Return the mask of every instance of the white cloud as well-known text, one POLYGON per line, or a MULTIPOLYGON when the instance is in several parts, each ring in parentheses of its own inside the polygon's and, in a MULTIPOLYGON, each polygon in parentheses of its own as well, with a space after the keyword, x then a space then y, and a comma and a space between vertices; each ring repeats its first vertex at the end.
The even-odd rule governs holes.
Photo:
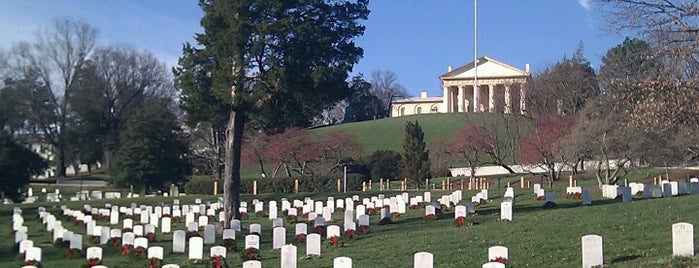
POLYGON ((591 8, 591 0, 578 0, 578 2, 582 8, 583 7, 586 10, 590 10, 591 8))

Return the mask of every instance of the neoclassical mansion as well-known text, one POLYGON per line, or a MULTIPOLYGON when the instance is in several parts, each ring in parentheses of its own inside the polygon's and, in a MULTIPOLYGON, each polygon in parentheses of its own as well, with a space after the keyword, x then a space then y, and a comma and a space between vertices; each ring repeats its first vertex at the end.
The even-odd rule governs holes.
POLYGON ((454 69, 449 67, 447 72, 439 77, 442 83, 443 93, 442 97, 428 97, 426 92, 422 92, 420 97, 403 99, 394 101, 391 106, 391 117, 397 117, 417 114, 434 113, 482 112, 499 113, 519 113, 524 114, 526 110, 525 93, 526 87, 524 86, 531 78, 528 63, 524 71, 488 57, 480 57, 476 69, 473 62, 454 69), (474 76, 478 86, 474 88, 474 76))

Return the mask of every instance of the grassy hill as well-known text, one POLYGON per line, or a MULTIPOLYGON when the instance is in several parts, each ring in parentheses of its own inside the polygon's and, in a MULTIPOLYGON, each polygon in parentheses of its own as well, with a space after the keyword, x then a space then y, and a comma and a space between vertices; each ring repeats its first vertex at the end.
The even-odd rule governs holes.
POLYGON ((355 135, 362 146, 363 151, 362 154, 367 155, 377 150, 384 149, 398 151, 402 151, 402 145, 405 135, 405 125, 407 121, 418 121, 425 134, 425 140, 427 143, 441 138, 451 143, 456 132, 463 127, 475 116, 483 116, 483 114, 476 114, 468 113, 466 114, 428 114, 407 116, 341 124, 313 129, 309 131, 320 136, 332 130, 341 130, 355 135))
MULTIPOLYGON (((405 137, 405 124, 409 121, 417 121, 422 128, 424 134, 425 142, 429 145, 433 142, 441 140, 447 143, 451 143, 458 131, 474 119, 491 120, 500 120, 507 116, 511 116, 519 120, 519 124, 525 125, 527 118, 516 115, 507 115, 495 113, 453 113, 451 114, 426 114, 374 120, 341 124, 316 128, 307 130, 313 135, 318 137, 322 137, 330 131, 336 130, 340 130, 354 135, 361 146, 362 150, 361 155, 366 156, 377 150, 391 150, 399 152, 403 151, 402 144, 405 137)), ((253 166, 243 167, 242 174, 243 178, 259 178, 259 168, 255 165, 253 166)), ((267 164, 268 169, 273 165, 267 164)))
MULTIPOLYGON (((355 267, 411 267, 414 253, 424 251, 434 253, 435 267, 479 267, 487 261, 487 250, 489 246, 501 245, 509 248, 508 267, 581 267, 581 237, 588 234, 597 234, 603 237, 605 267, 699 267, 698 258, 672 258, 671 224, 679 222, 699 223, 699 216, 696 212, 699 195, 652 199, 637 199, 630 203, 602 199, 594 180, 583 180, 578 183, 591 190, 593 195, 593 206, 581 206, 580 200, 564 199, 565 181, 545 190, 555 192, 557 208, 543 208, 543 202, 535 200, 531 190, 515 187, 514 216, 512 222, 499 222, 499 208, 504 188, 490 189, 490 201, 478 207, 476 216, 468 219, 475 225, 460 228, 454 223, 454 210, 447 210, 442 218, 432 221, 424 220, 424 208, 408 211, 387 225, 378 225, 379 216, 372 216, 369 232, 352 240, 343 240, 344 244, 336 248, 329 247, 323 237, 322 258, 305 258, 305 243, 297 243, 298 267, 332 267, 332 259, 339 256, 352 257, 355 267)), ((57 204, 15 205, 23 209, 25 225, 29 227, 29 237, 43 248, 44 267, 79 267, 86 262, 84 257, 64 258, 65 249, 50 244, 50 233, 45 230, 36 216, 36 207, 40 205, 57 215, 57 204)), ((0 267, 19 267, 21 263, 12 244, 10 217, 13 205, 0 206, 0 253, 0 267)), ((280 250, 271 250, 271 221, 266 217, 252 216, 242 222, 245 228, 251 223, 261 223, 263 227, 260 253, 264 267, 279 267, 280 250)), ((157 233, 156 242, 150 244, 164 247, 166 263, 177 263, 184 267, 211 267, 211 263, 197 264, 189 262, 186 254, 171 254, 171 235, 157 233)), ((120 248, 106 246, 104 264, 110 267, 146 267, 147 260, 119 254, 120 248)), ((123 206, 135 202, 142 204, 172 203, 172 198, 153 197, 86 202, 100 208, 106 203, 123 206)), ((243 197, 246 202, 256 198, 264 201, 310 197, 323 201, 330 193, 304 193, 297 195, 273 194, 243 197)), ((380 193, 392 196, 401 193, 397 191, 334 194, 337 198, 357 194, 361 197, 375 196, 380 193)), ((240 251, 228 254, 228 263, 233 267, 241 267, 240 251)), ((188 196, 179 198, 183 204, 191 203, 196 198, 213 201, 215 196, 188 196)), ((287 243, 293 243, 294 225, 285 221, 287 243)), ((60 203, 74 209, 81 209, 85 201, 60 203)), ((342 212, 336 212, 330 224, 342 224, 342 212)), ((75 231, 81 229, 70 222, 64 222, 65 227, 75 231)), ((173 230, 186 228, 182 222, 173 223, 173 230)), ((236 234, 239 250, 243 245, 243 235, 236 234)), ((448 192, 432 191, 433 199, 448 192)), ((463 197, 468 198, 477 191, 465 191, 463 197)), ((95 244, 88 237, 83 240, 89 247, 95 244)), ((411 191, 410 195, 421 195, 423 191, 411 191)), ((204 255, 208 256, 208 245, 204 255)), ((98 224, 105 224, 105 219, 98 224)))

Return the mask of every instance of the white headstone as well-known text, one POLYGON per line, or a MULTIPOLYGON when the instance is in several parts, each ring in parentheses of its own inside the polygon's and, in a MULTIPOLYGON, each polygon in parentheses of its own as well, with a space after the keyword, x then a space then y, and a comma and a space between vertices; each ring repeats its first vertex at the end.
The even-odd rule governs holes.
POLYGON ((159 260, 163 260, 164 251, 163 247, 158 246, 148 247, 147 255, 148 259, 152 259, 154 258, 159 260))
POLYGON ((512 221, 513 215, 512 207, 512 203, 508 202, 503 202, 501 203, 500 214, 500 219, 504 221, 512 221))
POLYGON ((603 265, 604 260, 603 255, 603 241, 601 236, 597 235, 587 235, 582 237, 582 264, 583 268, 590 268, 603 265))
POLYGON ((272 248, 275 249, 279 249, 284 245, 286 244, 286 229, 283 227, 275 227, 273 230, 273 243, 272 248))
POLYGON ((211 258, 218 256, 223 257, 225 258, 227 254, 227 251, 225 247, 221 246, 215 246, 210 249, 210 257, 213 257, 211 258))
MULTIPOLYGON (((261 262, 256 260, 251 260, 243 262, 243 268, 262 268, 261 262)), ((163 268, 165 268, 164 266, 163 268)))
POLYGON ((143 236, 144 234, 144 226, 142 225, 134 225, 133 228, 132 232, 138 237, 139 236, 143 236))
POLYGON ((170 217, 163 217, 161 223, 161 232, 164 233, 170 233, 171 231, 171 223, 172 221, 170 217))
POLYGON ((78 234, 73 234, 70 240, 69 247, 71 249, 77 249, 82 251, 83 249, 83 239, 82 235, 78 234))
POLYGON ((296 268, 297 266, 297 250, 296 246, 292 245, 284 245, 281 249, 281 268, 296 268))
POLYGON ((455 218, 464 217, 466 217, 467 216, 466 207, 462 205, 459 205, 455 207, 455 218))
POLYGON ((314 233, 307 235, 306 240, 306 255, 309 256, 321 256, 321 238, 320 234, 314 233))
POLYGON ((689 223, 683 222, 672 224, 672 242, 673 256, 677 256, 690 257, 694 256, 694 238, 693 225, 689 223))
POLYGON ((431 205, 427 205, 425 208, 425 216, 430 216, 430 215, 434 216, 435 214, 435 207, 431 205))
POLYGON ((498 262, 489 262, 482 265, 481 268, 504 268, 506 267, 505 264, 498 262))
POLYGON ((428 252, 419 252, 414 254, 414 268, 433 268, 433 254, 428 252))
POLYGON ((307 224, 305 223, 297 223, 295 226, 295 235, 302 234, 307 234, 307 224))
POLYGON ((252 224, 250 224, 249 228, 250 234, 253 234, 262 235, 262 228, 260 224, 254 223, 252 224))
POLYGON ((173 233, 172 247, 174 253, 184 253, 185 251, 185 239, 186 235, 185 231, 181 230, 175 230, 173 233))
POLYGON ((254 248, 259 250, 260 246, 260 241, 259 236, 255 235, 246 235, 245 238, 245 249, 254 248))
POLYGON ((198 218, 198 222, 199 226, 204 226, 208 225, 208 216, 199 216, 198 218))
POLYGON ((340 227, 336 225, 331 225, 327 227, 326 238, 336 237, 340 237, 340 227))
POLYGON ((102 260, 102 248, 98 247, 88 247, 86 251, 86 258, 87 260, 92 259, 97 259, 102 260))
POLYGON ((32 261, 41 262, 42 249, 38 247, 29 247, 31 248, 27 248, 25 255, 25 262, 28 261, 32 261))
POLYGON ((21 254, 25 253, 27 249, 33 247, 34 245, 32 240, 24 240, 19 243, 19 247, 18 252, 21 254))
POLYGON ((193 260, 199 260, 203 259, 203 239, 200 237, 191 237, 189 240, 188 259, 193 260))
POLYGON ((508 248, 503 246, 493 246, 488 249, 488 260, 491 262, 495 261, 498 257, 499 258, 509 259, 508 252, 508 248))
POLYGON ((136 248, 140 247, 144 249, 147 249, 148 247, 148 242, 147 238, 141 237, 134 239, 134 245, 133 243, 134 248, 136 248))
POLYGON ((216 243, 215 239, 216 235, 216 227, 213 225, 209 224, 204 226, 204 241, 203 239, 204 244, 209 245, 214 244, 216 243))
POLYGON ((335 257, 333 261, 333 268, 353 268, 352 263, 352 259, 348 257, 335 257))
MULTIPOLYGON (((112 230, 107 226, 101 226, 100 231, 100 240, 99 244, 102 245, 103 245, 107 244, 109 239, 111 238, 110 233, 112 230)), ((118 229, 117 231, 119 231, 118 229)))

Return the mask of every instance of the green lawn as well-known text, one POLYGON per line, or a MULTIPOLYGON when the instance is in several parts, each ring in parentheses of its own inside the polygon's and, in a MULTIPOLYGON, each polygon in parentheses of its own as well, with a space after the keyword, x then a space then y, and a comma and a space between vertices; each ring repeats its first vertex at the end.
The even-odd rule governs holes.
MULTIPOLYGON (((378 225, 378 216, 373 216, 369 232, 337 248, 329 248, 323 242, 321 258, 306 259, 300 256, 298 267, 332 267, 333 258, 339 256, 352 257, 355 267, 412 267, 412 254, 421 251, 434 253, 435 267, 478 267, 487 261, 487 248, 496 245, 509 247, 508 267, 579 267, 581 262, 581 237, 588 234, 602 235, 604 243, 605 267, 699 267, 699 261, 695 259, 672 259, 671 224, 678 222, 699 223, 698 203, 699 196, 684 196, 667 199, 635 200, 631 203, 622 203, 612 200, 603 200, 594 180, 589 179, 578 182, 593 191, 593 206, 582 207, 579 200, 565 199, 563 194, 566 182, 556 183, 552 189, 556 194, 558 207, 553 209, 544 209, 541 201, 536 201, 530 189, 515 188, 514 218, 512 222, 499 222, 499 205, 504 189, 491 189, 489 202, 476 208, 478 215, 471 219, 476 225, 458 228, 453 219, 453 210, 446 211, 443 218, 432 221, 424 221, 424 209, 412 210, 387 225, 378 225)), ((51 245, 49 233, 43 229, 36 216, 36 205, 16 205, 22 208, 30 238, 43 248, 44 267, 78 267, 85 263, 84 256, 72 259, 63 257, 65 250, 51 245)), ((12 244, 10 217, 13 205, 0 206, 0 253, 0 267, 19 267, 21 263, 12 244)), ((252 215, 243 222, 244 227, 256 221, 263 224, 262 249, 260 253, 264 267, 280 267, 279 251, 271 250, 271 221, 252 215)), ((146 261, 118 255, 119 249, 105 246, 105 264, 110 267, 146 267, 146 261)), ((190 264, 185 254, 171 254, 171 235, 157 234, 158 242, 150 244, 164 246, 167 262, 180 264, 184 267, 211 267, 206 264, 190 264)), ((154 197, 90 202, 94 206, 102 206, 106 203, 125 205, 135 202, 141 204, 172 203, 172 198, 154 197)), ((237 251, 228 255, 230 267, 240 267, 242 262, 237 251)), ((215 196, 188 196, 179 198, 184 204, 198 197, 207 200, 215 200, 215 196)), ((278 200, 283 197, 280 193, 255 196, 261 200, 278 200)), ((288 196, 293 199, 311 195, 317 200, 324 199, 329 193, 288 196)), ((293 241, 293 225, 287 223, 287 242, 293 241)), ((57 204, 40 204, 56 215, 58 210, 57 204)), ((85 202, 64 202, 71 208, 80 209, 85 202)), ((342 213, 334 213, 334 223, 341 225, 342 213)), ((305 244, 299 244, 298 255, 305 256, 305 244)), ((64 226, 73 230, 79 229, 71 223, 64 222, 64 226)), ((365 197, 378 194, 378 191, 357 194, 365 197)), ((434 200, 446 192, 432 191, 434 200)), ((185 228, 182 222, 173 225, 173 230, 185 228)), ((469 198, 476 191, 466 191, 463 198, 469 198)), ((242 236, 238 235, 238 248, 242 247, 242 236)), ((516 181, 516 178, 508 178, 502 181, 516 181)), ((86 238, 86 246, 94 244, 86 238)), ((400 192, 386 192, 387 195, 394 195, 400 192)), ((245 200, 251 200, 253 196, 245 196, 245 200)), ((423 191, 412 191, 411 196, 423 191)), ((205 256, 209 253, 206 246, 205 256)))

